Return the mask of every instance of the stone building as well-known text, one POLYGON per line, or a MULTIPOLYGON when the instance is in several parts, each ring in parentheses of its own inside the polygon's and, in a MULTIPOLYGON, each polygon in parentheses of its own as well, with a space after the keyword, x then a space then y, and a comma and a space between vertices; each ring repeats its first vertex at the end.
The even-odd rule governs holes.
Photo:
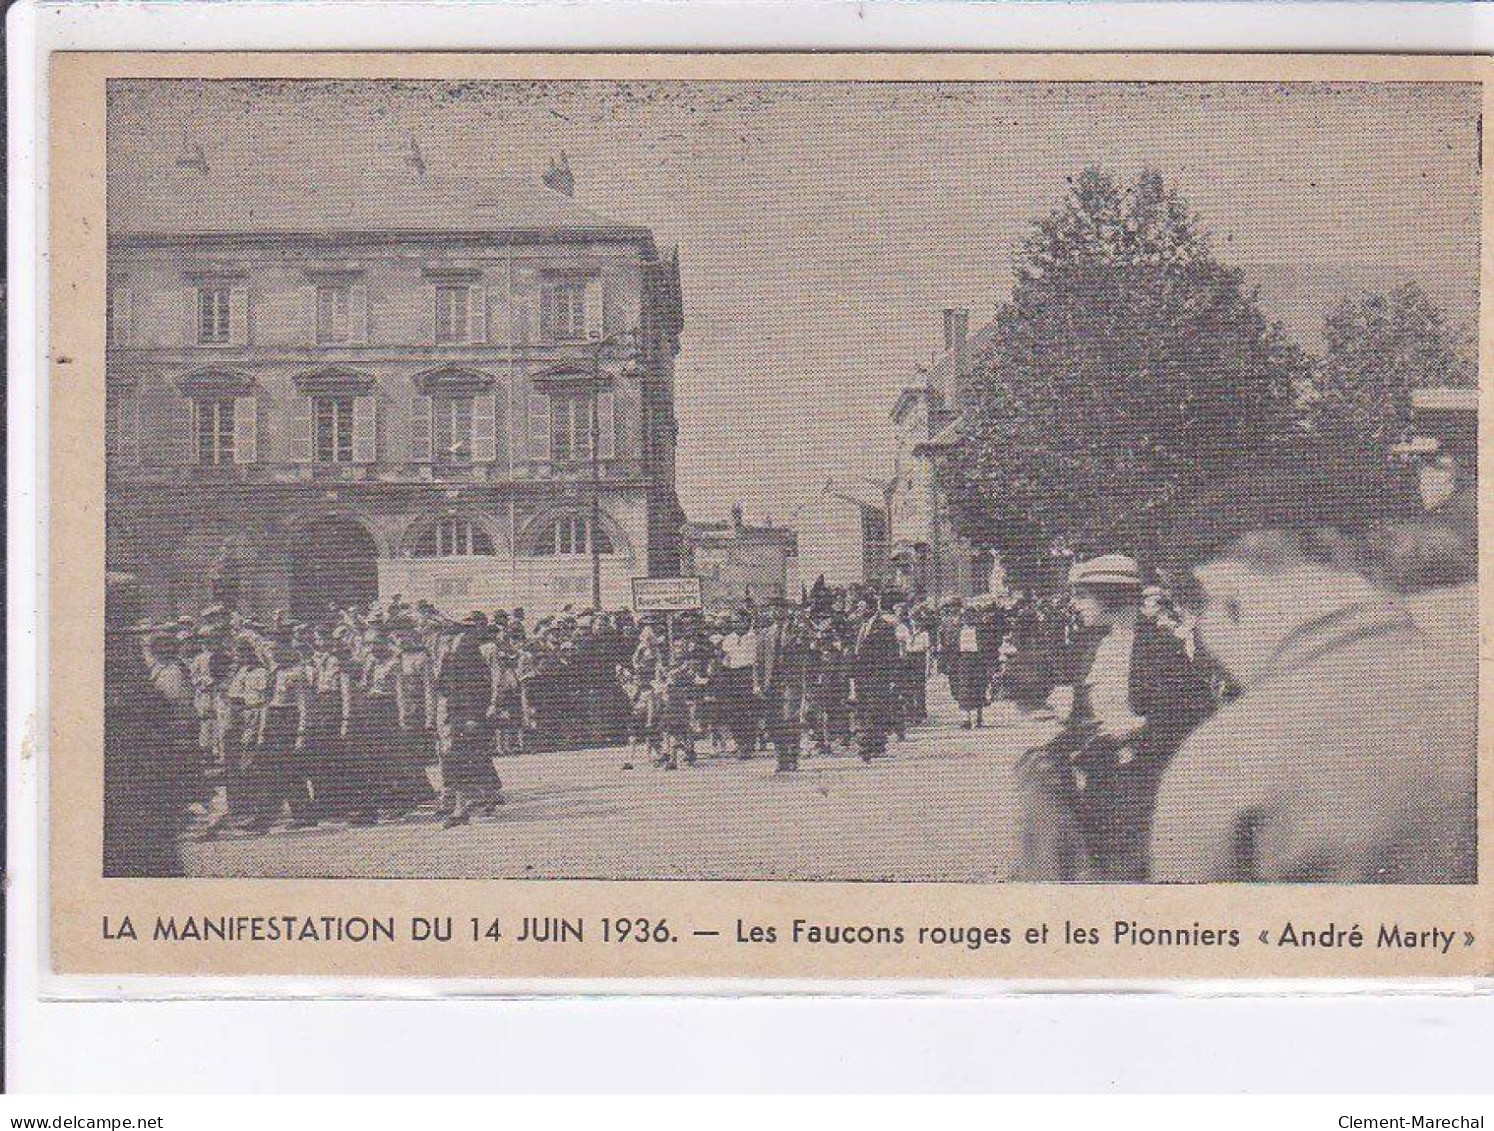
POLYGON ((140 576, 154 615, 190 612, 217 597, 260 616, 280 607, 313 618, 333 602, 360 603, 394 594, 429 600, 451 614, 519 605, 536 613, 592 603, 593 545, 600 553, 603 606, 626 606, 631 576, 677 574, 682 516, 675 492, 674 363, 683 322, 678 257, 658 249, 649 229, 613 221, 580 205, 563 161, 540 178, 447 176, 428 170, 413 139, 410 157, 383 168, 340 170, 333 152, 302 176, 228 167, 211 150, 183 140, 183 153, 144 154, 110 190, 107 332, 108 567, 140 576))
POLYGON ((844 478, 829 480, 794 513, 793 523, 798 545, 797 568, 798 584, 808 587, 822 577, 830 587, 857 584, 880 586, 888 582, 888 534, 885 485, 871 480, 844 478))
POLYGON ((934 601, 983 593, 990 590, 995 557, 958 536, 946 497, 937 482, 937 462, 956 442, 959 417, 958 404, 970 371, 970 357, 994 331, 989 325, 970 338, 968 309, 943 310, 942 351, 922 374, 920 383, 902 389, 890 413, 895 430, 894 471, 887 499, 892 582, 909 592, 934 601))
POLYGON ((793 530, 771 524, 757 525, 745 523, 741 507, 736 506, 728 522, 687 522, 683 528, 682 573, 701 578, 702 601, 706 611, 717 612, 737 608, 750 599, 758 603, 781 597, 798 598, 796 575, 797 541, 793 530))

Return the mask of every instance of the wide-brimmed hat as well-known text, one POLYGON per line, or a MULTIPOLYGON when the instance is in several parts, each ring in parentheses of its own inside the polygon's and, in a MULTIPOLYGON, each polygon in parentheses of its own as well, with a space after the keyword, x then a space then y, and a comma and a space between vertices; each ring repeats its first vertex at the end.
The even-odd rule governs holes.
POLYGON ((1134 559, 1122 554, 1108 554, 1073 565, 1069 571, 1068 580, 1072 588, 1096 587, 1126 587, 1139 589, 1142 583, 1139 567, 1134 559))

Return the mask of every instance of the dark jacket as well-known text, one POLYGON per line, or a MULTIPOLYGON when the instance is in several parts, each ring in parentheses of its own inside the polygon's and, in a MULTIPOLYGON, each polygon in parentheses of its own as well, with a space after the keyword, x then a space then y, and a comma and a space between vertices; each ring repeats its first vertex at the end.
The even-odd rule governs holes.
POLYGON ((895 623, 878 615, 858 631, 854 647, 850 675, 855 679, 858 698, 889 691, 897 675, 900 653, 895 623))
MULTIPOLYGON (((1203 666, 1190 659, 1181 640, 1145 617, 1137 622, 1132 648, 1129 678, 1129 706, 1134 713, 1146 719, 1147 725, 1143 740, 1144 751, 1153 757, 1170 758, 1186 736, 1211 714, 1213 702, 1209 680, 1203 666)), ((1083 725, 1088 715, 1083 686, 1105 632, 1085 632, 1075 643, 1068 672, 1076 690, 1073 724, 1083 725)))

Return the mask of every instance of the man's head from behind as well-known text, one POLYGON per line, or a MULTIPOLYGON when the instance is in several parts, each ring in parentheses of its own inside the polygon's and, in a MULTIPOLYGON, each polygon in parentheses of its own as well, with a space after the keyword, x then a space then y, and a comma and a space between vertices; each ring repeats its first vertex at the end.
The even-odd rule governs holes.
POLYGON ((1384 523, 1399 518, 1414 504, 1410 490, 1400 491, 1394 477, 1372 459, 1348 460, 1337 453, 1320 449, 1295 452, 1204 489, 1178 510, 1169 530, 1167 553, 1176 576, 1184 580, 1179 597, 1196 609, 1203 645, 1246 687, 1260 675, 1287 636, 1307 623, 1375 595, 1376 537, 1384 523))

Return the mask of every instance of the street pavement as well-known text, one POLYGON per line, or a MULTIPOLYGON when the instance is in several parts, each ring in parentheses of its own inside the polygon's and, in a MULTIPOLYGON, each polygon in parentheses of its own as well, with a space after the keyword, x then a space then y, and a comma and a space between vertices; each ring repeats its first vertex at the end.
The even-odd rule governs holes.
POLYGON ((799 773, 776 774, 772 756, 703 758, 672 773, 650 765, 641 749, 614 748, 508 757, 496 760, 507 802, 491 817, 446 830, 428 810, 396 823, 354 829, 337 824, 186 843, 185 866, 192 875, 287 877, 898 880, 963 882, 1007 879, 1016 850, 1018 808, 1012 768, 1020 754, 1052 733, 1052 725, 1009 716, 999 725, 967 731, 957 728, 953 703, 935 693, 933 722, 890 744, 890 756, 867 765, 850 752, 804 758, 799 773))

